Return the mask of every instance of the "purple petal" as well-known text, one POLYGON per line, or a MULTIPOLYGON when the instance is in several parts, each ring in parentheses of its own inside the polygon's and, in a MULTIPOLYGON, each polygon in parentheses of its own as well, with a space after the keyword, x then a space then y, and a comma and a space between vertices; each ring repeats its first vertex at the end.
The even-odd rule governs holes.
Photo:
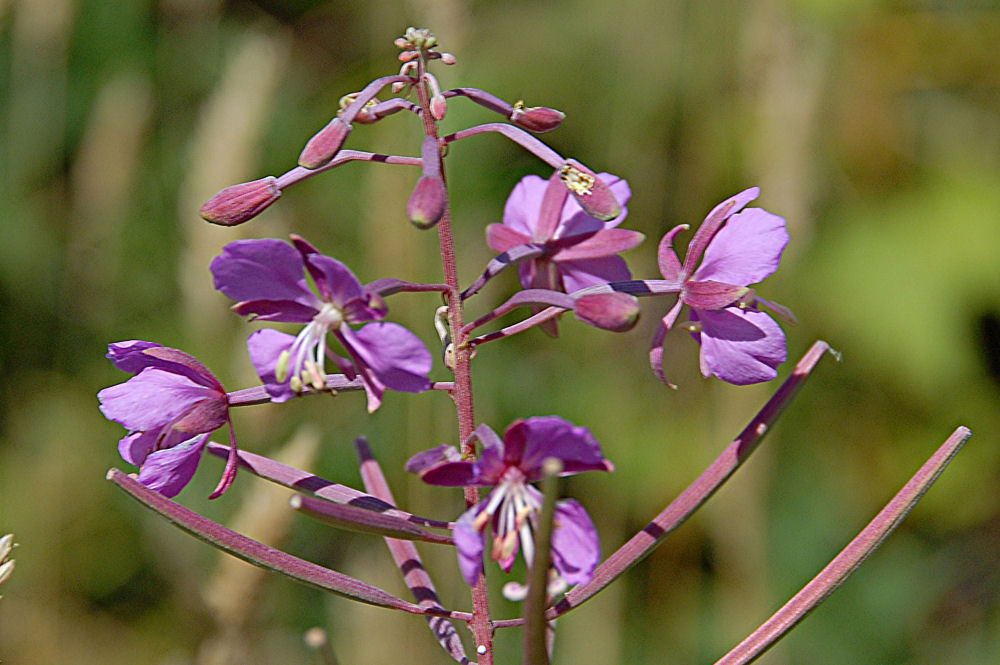
POLYGON ((320 254, 309 254, 306 259, 308 266, 323 300, 341 308, 349 301, 362 296, 362 288, 360 282, 350 270, 342 263, 330 257, 320 254))
POLYGON ((484 484, 479 478, 475 467, 475 463, 470 461, 447 461, 420 472, 421 479, 429 484, 454 487, 473 485, 480 486, 484 484))
POLYGON ((623 258, 616 256, 572 261, 558 261, 556 265, 562 284, 566 292, 570 293, 587 287, 610 282, 631 280, 631 274, 623 258))
POLYGON ((321 304, 306 282, 302 257, 298 250, 283 241, 272 239, 254 239, 232 242, 224 247, 222 253, 212 261, 210 268, 214 278, 215 288, 238 302, 259 300, 282 301, 292 301, 317 308, 321 304))
POLYGON ((118 446, 120 456, 127 462, 137 467, 141 466, 150 452, 155 448, 157 439, 159 435, 159 429, 148 432, 135 432, 121 439, 118 446))
POLYGON ((124 342, 109 344, 107 356, 116 367, 127 372, 138 373, 144 369, 153 367, 184 376, 203 386, 224 391, 217 378, 198 360, 185 352, 155 343, 139 340, 133 340, 124 342))
POLYGON ((296 337, 271 329, 263 329, 250 334, 247 343, 249 355, 258 375, 264 383, 272 402, 283 402, 297 395, 291 388, 287 379, 283 382, 279 382, 276 377, 276 370, 278 359, 282 352, 290 348, 296 337))
POLYGON ((516 246, 531 243, 531 237, 522 233, 507 225, 494 223, 487 226, 487 243, 494 250, 498 252, 505 252, 516 246))
POLYGON ((563 216, 563 212, 569 196, 569 191, 563 184, 558 171, 549 178, 539 209, 534 213, 538 216, 533 237, 534 242, 544 242, 556 237, 563 216))
POLYGON ((693 276, 697 280, 713 280, 732 284, 747 285, 758 283, 777 270, 782 252, 789 240, 784 219, 759 208, 752 208, 732 216, 710 242, 705 252, 703 261, 693 276))
POLYGON ((416 454, 407 461, 404 468, 407 472, 416 473, 420 473, 435 466, 444 462, 451 462, 460 461, 461 455, 455 447, 447 444, 443 444, 434 448, 426 450, 416 454))
POLYGON ((555 568, 567 583, 574 585, 589 582, 600 559, 600 547, 597 531, 584 508, 576 500, 569 499, 556 502, 552 540, 552 557, 555 568))
POLYGON ((470 586, 475 586, 482 571, 482 565, 484 545, 483 534, 475 529, 474 522, 476 518, 488 501, 488 496, 485 500, 463 513, 456 522, 453 535, 458 554, 459 566, 463 576, 470 586))
POLYGON ((508 463, 518 465, 531 482, 542 478, 542 466, 545 458, 554 457, 563 462, 564 469, 561 475, 566 476, 589 470, 613 471, 613 465, 603 457, 599 443, 587 428, 577 426, 557 416, 547 416, 515 421, 504 434, 505 458, 508 463))
MULTIPOLYGON (((188 377, 155 368, 147 368, 126 382, 101 390, 98 394, 101 412, 109 419, 119 423, 133 431, 142 431, 161 427, 188 411, 193 405, 207 398, 226 400, 224 394, 193 382, 188 377)), ((209 428, 214 429, 222 424, 209 428)))
POLYGON ((704 376, 714 375, 727 382, 737 385, 746 385, 771 380, 777 376, 776 368, 787 358, 785 336, 779 325, 764 312, 733 307, 716 311, 692 310, 692 320, 701 321, 702 331, 694 336, 701 342, 701 370, 704 376))
POLYGON ((194 475, 204 447, 208 439, 208 434, 204 434, 167 449, 156 451, 148 456, 139 473, 138 480, 147 487, 169 498, 178 494, 194 475))
POLYGON ((696 232, 689 245, 684 262, 684 270, 687 275, 691 275, 694 271, 694 267, 701 258, 707 245, 725 221, 759 196, 759 188, 753 187, 738 194, 717 205, 709 214, 696 232))
MULTIPOLYGON (((555 260, 575 260, 599 258, 616 254, 636 247, 646 238, 641 232, 621 229, 609 229, 599 231, 579 242, 556 251, 555 260)), ((565 240, 573 239, 572 235, 565 240)))
POLYGON ((514 188, 505 205, 502 224, 530 238, 534 237, 538 222, 538 214, 547 185, 547 181, 536 175, 529 175, 522 179, 514 188))
POLYGON ((415 393, 429 389, 430 382, 427 376, 432 366, 432 356, 419 338, 401 325, 387 322, 369 323, 356 331, 351 331, 347 326, 343 326, 338 333, 347 346, 358 355, 371 370, 375 377, 387 387, 395 390, 415 393))
POLYGON ((318 311, 313 305, 306 305, 288 300, 275 301, 269 300, 254 300, 240 302, 233 306, 232 310, 242 316, 253 316, 256 321, 272 321, 294 323, 308 323, 312 321, 318 311))

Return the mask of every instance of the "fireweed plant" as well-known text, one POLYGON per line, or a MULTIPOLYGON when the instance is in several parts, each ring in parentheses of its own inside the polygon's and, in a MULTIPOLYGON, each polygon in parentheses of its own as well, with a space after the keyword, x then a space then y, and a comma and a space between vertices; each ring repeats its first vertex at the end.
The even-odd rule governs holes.
MULTIPOLYGON (((789 238, 783 218, 751 205, 760 192, 751 187, 716 205, 692 235, 681 260, 675 248, 687 224, 671 229, 658 244, 659 278, 634 279, 620 253, 637 247, 645 238, 627 227, 628 182, 561 155, 533 135, 558 128, 565 116, 555 109, 508 102, 474 87, 442 91, 429 66, 455 64, 429 31, 410 28, 397 41, 402 69, 344 97, 338 114, 303 147, 298 166, 283 174, 225 188, 200 209, 207 221, 228 227, 250 221, 296 184, 353 160, 421 168, 405 213, 418 230, 437 229, 444 283, 422 284, 387 277, 363 284, 347 264, 301 237, 240 240, 228 244, 209 266, 217 289, 234 301, 234 311, 260 322, 301 325, 294 335, 265 327, 248 336, 248 353, 262 384, 230 393, 207 367, 186 352, 139 339, 109 345, 108 359, 133 377, 98 393, 102 412, 129 430, 118 446, 123 460, 139 468, 137 476, 112 469, 107 477, 127 493, 183 529, 236 556, 309 585, 362 602, 425 617, 439 645, 457 662, 471 662, 456 626, 467 626, 478 663, 494 663, 494 631, 522 626, 524 663, 548 663, 555 643, 555 621, 603 589, 654 549, 716 490, 752 452, 830 347, 818 340, 757 415, 705 471, 641 530, 602 561, 597 532, 584 504, 570 498, 556 500, 559 476, 615 469, 590 429, 555 415, 526 417, 499 427, 475 421, 471 360, 480 346, 538 327, 557 336, 557 319, 568 311, 585 324, 613 332, 628 332, 639 318, 639 298, 653 298, 652 310, 664 313, 649 347, 651 372, 669 386, 662 349, 688 334, 699 346, 702 375, 740 386, 773 380, 786 357, 786 336, 774 317, 792 322, 789 310, 756 295, 755 286, 776 271, 789 238), (414 456, 406 468, 431 485, 462 488, 467 508, 462 514, 420 518, 396 506, 382 471, 363 438, 356 441, 365 491, 343 486, 239 448, 230 417, 233 408, 332 393, 363 392, 369 413, 379 408, 386 389, 407 392, 446 391, 455 403, 458 446, 442 445, 414 456), (213 498, 224 494, 241 470, 296 490, 291 507, 328 524, 383 536, 415 603, 247 538, 170 500, 190 481, 206 452, 227 460, 213 498), (514 187, 499 222, 486 227, 487 243, 498 253, 471 284, 462 287, 457 270, 444 158, 449 145, 487 133, 499 133, 536 156, 552 171, 550 177, 527 176, 514 187), (399 112, 416 115, 423 129, 419 156, 383 155, 343 148, 354 125, 373 124, 399 112), (445 303, 434 315, 444 367, 435 373, 431 351, 415 333, 390 320, 389 295, 438 291, 445 303), (415 540, 456 548, 457 572, 471 588, 471 610, 444 608, 415 545, 415 540), (509 574, 518 555, 527 563, 527 579, 506 581, 505 596, 524 601, 522 616, 502 619, 491 614, 485 577, 500 574, 487 559, 509 574), (491 279, 515 266, 523 288, 470 324, 465 307, 491 279), (498 113, 503 119, 440 136, 438 122, 460 97, 498 113), (480 332, 484 325, 523 307, 531 314, 498 330, 480 332), (228 445, 209 440, 222 427, 229 430, 228 445)), ((718 662, 751 662, 836 588, 878 546, 927 489, 971 433, 960 427, 857 537, 790 601, 718 662)))

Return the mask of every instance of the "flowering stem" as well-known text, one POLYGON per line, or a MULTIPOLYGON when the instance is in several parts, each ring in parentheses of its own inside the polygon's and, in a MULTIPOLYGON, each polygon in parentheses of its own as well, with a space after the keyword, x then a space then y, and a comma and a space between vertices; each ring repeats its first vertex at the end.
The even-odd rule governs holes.
MULTIPOLYGON (((471 438, 475 426, 470 359, 472 351, 467 346, 468 335, 464 330, 464 316, 450 213, 450 200, 446 194, 442 217, 437 225, 442 263, 446 282, 449 287, 447 294, 449 324, 455 351, 454 366, 455 385, 451 394, 456 406, 459 431, 459 440, 464 442, 462 454, 468 458, 475 458, 475 448, 471 438)), ((473 590, 473 620, 470 624, 476 643, 481 665, 493 665, 493 647, 487 591, 484 574, 480 576, 473 590)), ((417 91, 426 137, 438 138, 438 129, 430 109, 430 102, 423 76, 425 63, 423 57, 417 59, 417 91)), ((471 486, 464 488, 464 497, 468 508, 479 502, 478 488, 471 486)), ((441 179, 447 192, 447 181, 442 162, 441 179)))
POLYGON ((829 564, 782 607, 737 646, 716 662, 716 665, 742 665, 753 661, 783 636, 842 584, 893 531, 935 481, 971 435, 971 431, 965 427, 959 427, 953 433, 882 510, 829 564))
POLYGON ((816 341, 806 353, 779 389, 740 434, 700 476, 644 528, 599 566, 590 582, 572 590, 547 613, 549 620, 562 615, 589 599, 646 556, 715 492, 750 455, 801 387, 818 362, 830 348, 824 341, 816 341))

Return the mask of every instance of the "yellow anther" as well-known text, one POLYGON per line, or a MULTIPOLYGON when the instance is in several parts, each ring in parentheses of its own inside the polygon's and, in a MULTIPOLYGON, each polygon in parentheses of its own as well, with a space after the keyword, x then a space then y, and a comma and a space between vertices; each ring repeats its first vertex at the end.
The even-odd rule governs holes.
POLYGON ((288 378, 290 358, 290 354, 288 350, 284 350, 279 355, 275 371, 275 378, 279 383, 283 383, 288 378))
POLYGON ((590 195, 595 185, 595 177, 579 169, 571 164, 567 163, 560 168, 560 178, 568 189, 572 192, 578 195, 590 195))

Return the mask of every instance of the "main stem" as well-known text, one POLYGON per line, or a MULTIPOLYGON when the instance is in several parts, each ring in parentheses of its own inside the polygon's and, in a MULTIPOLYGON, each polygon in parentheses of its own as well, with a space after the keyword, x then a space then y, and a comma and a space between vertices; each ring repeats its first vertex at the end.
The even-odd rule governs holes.
MULTIPOLYGON (((454 238, 450 212, 450 197, 446 196, 445 209, 437 227, 445 281, 449 288, 447 293, 448 307, 448 317, 454 351, 454 388, 451 393, 456 408, 463 458, 475 459, 475 447, 471 437, 475 428, 471 373, 471 350, 468 344, 468 333, 463 333, 464 315, 457 269, 454 238)), ((493 648, 491 622, 485 576, 481 574, 472 592, 473 606, 473 618, 469 625, 474 636, 480 665, 493 665, 493 648)), ((423 78, 425 62, 422 56, 418 61, 416 86, 425 133, 428 137, 439 138, 438 129, 430 111, 429 97, 423 78)), ((473 485, 463 488, 467 508, 479 502, 479 489, 473 485)), ((442 161, 441 177, 447 189, 444 165, 442 161)))

